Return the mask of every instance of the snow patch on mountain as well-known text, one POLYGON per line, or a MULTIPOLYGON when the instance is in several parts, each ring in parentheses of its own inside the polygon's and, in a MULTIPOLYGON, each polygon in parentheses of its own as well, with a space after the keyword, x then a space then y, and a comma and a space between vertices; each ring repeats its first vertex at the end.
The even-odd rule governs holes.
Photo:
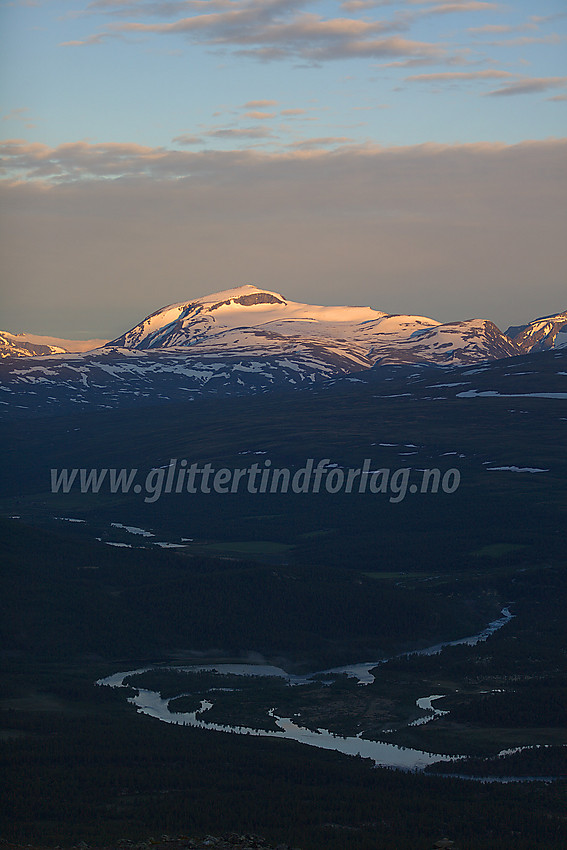
POLYGON ((567 347, 567 310, 557 314, 536 319, 526 325, 508 328, 506 335, 520 348, 522 353, 528 353, 532 351, 542 351, 552 348, 556 349, 567 347))
POLYGON ((109 341, 104 339, 78 340, 72 340, 27 333, 20 333, 16 334, 6 331, 0 331, 0 357, 21 356, 29 357, 74 352, 87 352, 104 345, 109 341))

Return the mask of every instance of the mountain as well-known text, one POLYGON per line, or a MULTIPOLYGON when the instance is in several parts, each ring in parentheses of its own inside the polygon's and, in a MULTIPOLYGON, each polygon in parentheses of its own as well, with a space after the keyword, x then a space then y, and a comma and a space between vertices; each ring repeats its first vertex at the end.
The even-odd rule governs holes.
POLYGON ((37 342, 32 342, 26 334, 19 334, 15 335, 5 331, 0 331, 0 358, 11 357, 29 357, 53 354, 65 353, 65 348, 49 344, 41 344, 37 342))
POLYGON ((352 336, 352 330, 358 324, 383 317, 386 313, 367 307, 334 307, 310 305, 286 300, 282 295, 249 284, 189 301, 166 306, 147 317, 128 332, 108 344, 108 346, 142 349, 187 346, 203 341, 213 341, 220 333, 248 328, 259 328, 268 333, 282 334, 286 336, 331 337, 352 336))
POLYGON ((537 319, 526 325, 508 328, 506 335, 521 349, 522 353, 528 353, 532 351, 542 351, 552 348, 562 348, 567 347, 567 310, 561 313, 537 319))
POLYGON ((16 356, 21 357, 26 357, 73 352, 83 352, 92 350, 106 344, 107 340, 98 339, 84 340, 70 340, 24 333, 14 334, 7 331, 0 331, 0 358, 16 356))
POLYGON ((282 388, 291 389, 368 368, 371 364, 354 356, 347 348, 343 355, 338 345, 331 351, 316 345, 299 345, 292 342, 277 355, 251 354, 197 355, 176 350, 132 351, 127 349, 103 350, 83 355, 70 354, 31 358, 7 358, 0 363, 0 414, 17 415, 60 413, 63 409, 87 407, 111 408, 144 404, 158 404, 176 399, 191 400, 205 396, 243 395, 282 388))
MULTIPOLYGON (((160 308, 121 336, 92 350, 85 350, 101 340, 79 342, 27 335, 2 334, 7 351, 17 354, 0 360, 0 418, 43 415, 73 409, 129 407, 183 400, 297 389, 348 380, 373 383, 398 380, 399 388, 416 373, 424 382, 424 394, 431 394, 427 386, 448 384, 451 370, 482 366, 493 361, 506 364, 528 352, 541 356, 552 343, 559 349, 566 336, 567 313, 539 320, 504 334, 487 318, 445 323, 421 316, 391 314, 369 307, 312 305, 291 301, 278 293, 248 285, 160 308)), ((541 392, 559 392, 558 377, 541 392)), ((485 391, 464 380, 463 391, 485 391)), ((537 378, 530 380, 530 391, 538 391, 537 378)), ((558 362, 553 364, 552 373, 560 375, 558 362)))
POLYGON ((191 356, 234 355, 265 358, 276 356, 312 358, 336 365, 339 373, 344 369, 358 369, 378 364, 404 363, 463 364, 516 355, 525 351, 487 319, 473 319, 442 324, 434 319, 421 316, 392 314, 366 306, 320 306, 291 301, 280 294, 250 284, 199 298, 166 306, 148 316, 131 329, 112 341, 94 340, 82 342, 21 334, 3 333, 4 355, 24 356, 83 352, 98 348, 116 356, 120 351, 187 353, 189 348, 191 356))
MULTIPOLYGON (((377 338, 368 355, 379 365, 390 363, 422 363, 444 365, 471 364, 486 360, 494 360, 517 355, 522 353, 513 342, 503 335, 494 323, 485 319, 472 320, 441 324, 433 327, 414 330, 407 337, 400 333, 395 337, 387 337, 385 319, 377 329, 377 338)), ((408 317, 391 317, 395 319, 404 319, 408 317)))
POLYGON ((519 354, 521 350, 491 322, 481 319, 443 324, 428 317, 390 314, 368 307, 310 305, 288 300, 278 293, 247 285, 190 301, 169 305, 155 312, 120 337, 107 344, 107 348, 143 350, 191 348, 192 354, 237 353, 272 355, 288 351, 291 338, 301 349, 317 343, 320 351, 334 352, 339 345, 342 355, 347 347, 360 365, 382 363, 469 363, 519 354))

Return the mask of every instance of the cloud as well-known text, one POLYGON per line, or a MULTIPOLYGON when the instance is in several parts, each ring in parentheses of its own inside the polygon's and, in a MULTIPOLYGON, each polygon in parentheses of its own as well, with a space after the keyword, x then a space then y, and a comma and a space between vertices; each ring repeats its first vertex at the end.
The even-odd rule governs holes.
MULTIPOLYGON (((484 169, 505 168, 506 164, 526 160, 528 166, 539 160, 557 158, 567 150, 567 140, 554 140, 507 145, 503 143, 479 143, 452 145, 428 143, 414 146, 385 148, 376 144, 352 144, 350 137, 320 137, 293 142, 290 146, 295 150, 270 153, 248 150, 191 152, 129 143, 92 144, 81 141, 54 146, 14 138, 0 143, 0 153, 5 175, 16 175, 18 180, 37 181, 53 185, 106 181, 109 177, 119 180, 167 181, 187 178, 196 183, 204 178, 205 184, 219 182, 224 185, 230 174, 230 182, 245 183, 251 173, 274 180, 281 176, 295 180, 303 172, 292 164, 302 160, 301 148, 324 144, 340 145, 334 152, 321 152, 319 164, 313 173, 332 175, 339 163, 343 174, 364 175, 371 180, 362 195, 372 199, 372 184, 388 188, 392 198, 403 199, 405 192, 411 192, 429 181, 431 164, 446 170, 453 185, 463 169, 464 180, 478 168, 480 174, 484 169), (412 183, 405 171, 410 165, 416 182, 412 183)), ((212 128, 203 134, 208 137, 229 138, 265 136, 271 132, 264 127, 212 128)), ((179 144, 199 137, 183 135, 176 138, 179 144)), ((509 203, 504 196, 501 203, 509 203)))
POLYGON ((27 120, 27 116, 26 114, 29 110, 24 107, 22 108, 16 108, 11 110, 2 116, 2 121, 17 120, 27 120))
POLYGON ((470 27, 466 30, 473 35, 482 34, 498 34, 511 32, 515 30, 514 26, 501 24, 490 24, 477 27, 470 27))
MULTIPOLYGON (((134 14, 138 16, 170 18, 189 12, 198 12, 206 14, 221 11, 238 9, 242 4, 241 0, 155 0, 155 2, 140 2, 140 0, 97 0, 86 7, 85 14, 102 13, 123 17, 134 14)), ((263 0, 256 0, 254 5, 258 6, 263 0)), ((307 0, 302 0, 303 6, 307 0)))
POLYGON ((22 122, 26 128, 31 129, 37 127, 36 123, 32 120, 27 107, 22 107, 18 108, 14 108, 2 116, 2 121, 15 121, 22 122))
POLYGON ((304 56, 318 61, 349 58, 383 58, 403 56, 410 57, 418 61, 444 61, 447 57, 445 47, 431 43, 411 40, 396 36, 376 39, 356 38, 347 37, 334 39, 321 46, 307 48, 301 51, 304 56))
POLYGON ((501 79, 513 77, 517 77, 517 75, 510 72, 496 70, 496 69, 481 70, 468 72, 444 72, 407 76, 404 81, 411 82, 446 82, 461 81, 481 79, 501 79))
POLYGON ((245 117, 251 118, 257 120, 263 120, 275 118, 277 113, 264 112, 258 111, 251 111, 244 113, 245 117))
POLYGON ((546 23, 558 20, 565 19, 567 16, 567 12, 563 11, 542 16, 538 15, 532 15, 530 18, 532 21, 538 24, 546 23))
POLYGON ((318 137, 301 140, 290 143, 288 147, 295 150, 313 150, 344 145, 351 143, 354 141, 351 137, 318 137))
POLYGON ((567 139, 517 144, 421 145, 387 149, 376 145, 338 145, 329 150, 296 148, 281 152, 164 149, 132 144, 90 144, 82 142, 56 147, 14 140, 3 145, 5 174, 14 178, 5 182, 2 191, 5 285, 10 292, 10 311, 2 314, 9 328, 68 335, 79 326, 92 336, 113 337, 156 308, 156 285, 161 303, 173 302, 247 282, 255 282, 300 301, 315 303, 365 303, 389 311, 428 315, 446 321, 484 314, 507 326, 562 308, 566 242, 563 225, 567 139))
POLYGON ((347 0, 341 4, 340 8, 345 11, 354 12, 374 8, 385 5, 389 5, 389 2, 379 2, 379 0, 347 0))
POLYGON ((31 167, 31 176, 35 179, 60 180, 71 181, 86 176, 93 178, 122 176, 127 173, 141 175, 150 173, 160 159, 167 158, 167 150, 163 148, 152 148, 133 143, 92 145, 84 141, 62 144, 56 148, 40 143, 29 143, 18 140, 8 140, 0 144, 0 161, 5 173, 13 171, 28 171, 31 167))
POLYGON ((245 103, 242 108, 252 109, 257 108, 261 108, 279 105, 277 100, 252 100, 245 103))
MULTIPOLYGON (((404 13, 407 21, 420 17, 431 15, 479 11, 490 11, 499 9, 499 4, 491 2, 477 2, 477 0, 447 0, 447 2, 440 2, 428 3, 427 0, 422 2, 412 3, 411 1, 405 4, 411 7, 422 6, 424 8, 404 13)), ((391 0, 345 0, 341 5, 341 9, 351 12, 360 11, 383 6, 391 5, 391 0)))
MULTIPOLYGON (((216 125, 208 126, 201 124, 199 128, 199 133, 183 133, 173 138, 172 143, 185 147, 200 146, 211 146, 207 140, 228 140, 241 141, 244 145, 247 140, 267 139, 272 137, 272 131, 261 125, 237 126, 228 126, 216 125)), ((260 120, 276 117, 277 113, 248 112, 242 117, 260 120)))
POLYGON ((537 37, 525 36, 511 39, 488 42, 489 45, 503 47, 519 47, 534 44, 560 44, 564 39, 557 33, 545 36, 537 37))
POLYGON ((289 109, 281 110, 281 116, 297 116, 306 114, 308 110, 301 108, 293 108, 289 109))
POLYGON ((299 39, 309 40, 348 37, 363 37, 369 34, 383 31, 390 28, 385 22, 369 22, 345 18, 323 20, 320 16, 310 13, 304 13, 289 22, 273 21, 265 23, 247 10, 240 10, 236 12, 189 17, 172 23, 158 24, 126 23, 112 27, 117 32, 155 33, 166 34, 189 34, 195 31, 204 31, 212 43, 252 44, 258 42, 282 43, 293 42, 299 39))
POLYGON ((59 47, 76 47, 102 44, 106 40, 120 37, 120 33, 108 32, 103 32, 101 33, 93 34, 79 40, 72 40, 59 43, 59 47))
POLYGON ((518 26, 501 24, 490 24, 477 27, 472 27, 468 28, 468 32, 475 34, 483 34, 506 33, 529 29, 537 29, 537 24, 532 21, 518 26))
POLYGON ((521 80, 516 82, 507 84, 498 89, 488 92, 486 96, 509 96, 538 93, 546 91, 551 88, 561 87, 567 84, 567 77, 549 77, 547 78, 534 78, 521 80))
POLYGON ((203 144, 203 137, 190 134, 182 134, 172 139, 172 143, 184 146, 188 146, 199 145, 203 144))
POLYGON ((463 13, 478 11, 495 11, 500 8, 498 3, 488 2, 477 2, 470 0, 467 2, 456 2, 438 3, 432 6, 428 6, 418 13, 413 13, 421 16, 442 14, 463 13))
MULTIPOLYGON (((97 44, 107 38, 125 38, 129 36, 158 35, 180 36, 194 43, 236 49, 238 55, 252 56, 262 61, 298 57, 314 62, 360 57, 404 56, 417 59, 447 61, 452 60, 444 45, 396 37, 388 37, 389 33, 405 31, 417 16, 467 10, 491 8, 493 4, 484 2, 438 3, 416 11, 396 13, 391 20, 361 20, 347 17, 327 18, 302 9, 314 0, 234 0, 225 4, 186 5, 184 9, 196 13, 172 20, 147 21, 139 20, 110 23, 103 31, 72 42, 66 42, 64 46, 97 44)), ((139 6, 131 3, 126 5, 112 5, 113 9, 137 11, 139 6)), ((141 14, 149 8, 142 3, 141 14)))
POLYGON ((228 139, 250 138, 254 139, 259 138, 266 138, 271 135, 271 131, 263 127, 248 127, 246 128, 221 128, 209 131, 205 134, 209 137, 221 139, 227 138, 228 139))

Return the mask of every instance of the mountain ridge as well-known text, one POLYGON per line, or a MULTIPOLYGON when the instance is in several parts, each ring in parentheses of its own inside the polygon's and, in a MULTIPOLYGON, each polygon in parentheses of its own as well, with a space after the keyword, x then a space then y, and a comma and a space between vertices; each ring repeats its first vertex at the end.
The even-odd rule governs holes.
MULTIPOLYGON (((160 308, 121 336, 94 349, 78 350, 71 352, 44 343, 54 338, 35 337, 37 348, 21 339, 22 353, 0 359, 0 416, 49 415, 62 409, 114 408, 186 400, 295 390, 342 380, 368 382, 398 379, 399 387, 404 394, 403 375, 410 379, 412 370, 440 370, 446 372, 489 364, 519 362, 523 355, 545 357, 546 353, 567 353, 567 312, 537 320, 504 334, 488 318, 444 323, 421 316, 391 314, 369 307, 333 307, 289 301, 280 294, 249 285, 160 308)), ((563 393, 561 363, 557 360, 553 368, 558 377, 548 386, 528 378, 530 392, 563 393)), ((467 380, 463 393, 500 393, 500 386, 478 387, 467 380)))
POLYGON ((256 349, 263 336, 268 353, 274 353, 273 344, 279 337, 294 338, 299 341, 316 338, 328 347, 339 341, 349 343, 359 356, 366 357, 374 364, 411 363, 472 363, 482 359, 494 359, 528 353, 535 347, 539 350, 567 345, 567 311, 532 321, 524 326, 510 327, 505 334, 489 319, 474 318, 443 323, 429 317, 407 314, 395 314, 367 306, 323 306, 291 301, 280 293, 249 284, 186 301, 166 305, 148 316, 128 331, 107 344, 105 348, 150 349, 191 349, 202 354, 246 349, 244 335, 253 337, 252 347, 256 349))
POLYGON ((103 349, 121 349, 140 350, 199 348, 200 353, 235 350, 242 351, 246 346, 246 334, 257 353, 263 337, 267 346, 281 337, 313 342, 313 337, 328 347, 338 342, 350 344, 355 354, 376 363, 423 362, 473 362, 480 358, 490 359, 567 346, 567 310, 533 320, 527 324, 509 327, 504 333, 489 319, 475 318, 446 322, 418 315, 391 313, 368 306, 341 306, 315 305, 292 301, 280 293, 251 284, 247 284, 183 301, 172 303, 160 308, 114 339, 72 340, 34 334, 0 331, 0 357, 80 353, 103 349))
POLYGON ((512 341, 522 349, 522 353, 528 353, 532 351, 542 351, 552 348, 560 348, 567 347, 567 309, 559 313, 539 318, 525 325, 507 328, 506 334, 512 341))
POLYGON ((40 335, 24 332, 15 334, 10 331, 0 331, 0 358, 12 356, 22 356, 26 357, 70 353, 85 352, 93 350, 107 344, 109 340, 103 339, 75 340, 59 338, 45 335, 40 335))

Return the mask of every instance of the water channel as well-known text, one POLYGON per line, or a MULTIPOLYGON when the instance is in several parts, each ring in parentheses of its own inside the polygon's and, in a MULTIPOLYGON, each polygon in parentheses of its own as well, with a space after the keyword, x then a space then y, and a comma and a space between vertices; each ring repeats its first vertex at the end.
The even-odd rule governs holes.
MULTIPOLYGON (((171 724, 184 725, 219 732, 292 740, 311 746, 369 759, 377 766, 417 771, 437 762, 457 761, 466 757, 431 753, 390 743, 365 739, 361 736, 342 736, 324 729, 312 730, 301 726, 289 717, 279 717, 271 710, 268 715, 274 720, 277 730, 260 729, 214 723, 207 720, 207 713, 214 705, 208 700, 202 700, 199 708, 191 712, 170 711, 169 703, 180 696, 164 699, 159 692, 146 689, 136 689, 136 694, 128 698, 139 712, 171 724)), ((285 679, 290 686, 301 686, 323 677, 327 680, 342 674, 355 678, 361 686, 374 682, 372 670, 390 659, 415 655, 431 655, 440 653, 444 647, 462 645, 473 646, 483 641, 510 621, 513 616, 508 608, 502 608, 501 616, 476 635, 442 643, 419 650, 407 652, 372 662, 357 663, 304 675, 290 674, 278 667, 269 664, 225 663, 198 664, 184 667, 156 665, 116 673, 100 680, 95 684, 114 688, 129 687, 126 681, 132 676, 156 669, 162 670, 173 669, 186 672, 213 671, 223 674, 261 677, 274 676, 285 679)), ((428 713, 408 725, 420 725, 447 713, 434 707, 431 703, 443 695, 431 695, 417 699, 416 706, 428 713)), ((511 777, 486 777, 486 781, 512 781, 511 777)))

